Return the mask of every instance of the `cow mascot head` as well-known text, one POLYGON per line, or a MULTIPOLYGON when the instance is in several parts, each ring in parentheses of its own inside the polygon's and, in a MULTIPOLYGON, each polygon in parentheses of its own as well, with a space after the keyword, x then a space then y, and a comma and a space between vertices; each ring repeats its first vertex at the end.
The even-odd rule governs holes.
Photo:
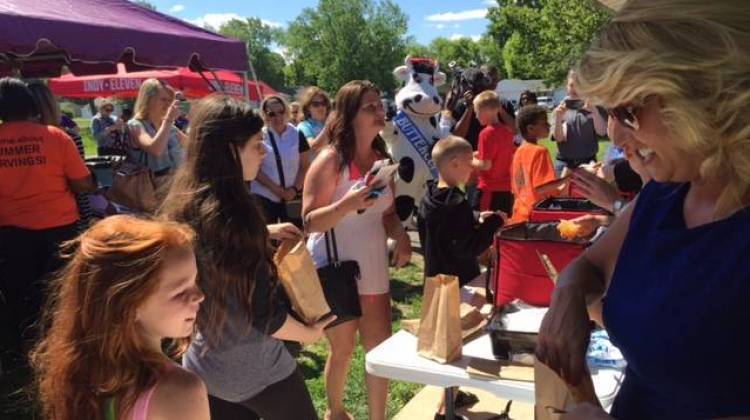
POLYGON ((383 132, 383 136, 388 144, 393 159, 400 163, 399 176, 396 182, 396 210, 402 222, 410 220, 410 217, 426 192, 426 181, 437 177, 437 171, 431 158, 432 145, 440 138, 437 117, 444 103, 436 88, 445 83, 446 77, 445 73, 439 71, 438 63, 434 59, 422 58, 413 58, 407 55, 404 65, 394 69, 394 76, 405 83, 395 96, 397 114, 383 132))

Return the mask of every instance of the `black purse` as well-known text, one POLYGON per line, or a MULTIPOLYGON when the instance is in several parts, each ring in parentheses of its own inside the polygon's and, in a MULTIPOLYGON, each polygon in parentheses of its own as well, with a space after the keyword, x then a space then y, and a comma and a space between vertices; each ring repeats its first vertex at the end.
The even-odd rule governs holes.
POLYGON ((317 269, 325 297, 331 309, 331 313, 336 315, 337 319, 327 326, 327 328, 361 317, 362 313, 359 297, 357 282, 361 275, 359 264, 355 260, 339 261, 334 228, 325 233, 326 252, 328 260, 328 265, 317 269))

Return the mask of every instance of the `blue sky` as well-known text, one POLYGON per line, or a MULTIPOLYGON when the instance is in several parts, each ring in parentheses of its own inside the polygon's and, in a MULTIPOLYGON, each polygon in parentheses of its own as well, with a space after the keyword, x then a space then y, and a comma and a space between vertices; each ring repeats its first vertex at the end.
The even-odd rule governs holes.
MULTIPOLYGON (((424 1, 420 0, 394 0, 409 18, 409 34, 415 37, 418 42, 427 44, 436 37, 454 38, 464 36, 477 38, 485 32, 488 22, 484 16, 489 5, 496 5, 496 0, 463 0, 459 1, 439 0, 424 1)), ((232 18, 240 17, 257 17, 274 26, 284 27, 298 16, 304 7, 316 7, 318 0, 208 0, 149 0, 160 11, 199 24, 206 22, 215 27, 232 18)))

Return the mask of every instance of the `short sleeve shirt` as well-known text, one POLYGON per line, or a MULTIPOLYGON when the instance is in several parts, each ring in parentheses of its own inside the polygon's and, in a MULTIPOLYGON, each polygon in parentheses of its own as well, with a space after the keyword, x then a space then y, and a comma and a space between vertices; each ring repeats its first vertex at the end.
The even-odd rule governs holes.
POLYGON ((325 124, 316 120, 310 118, 301 122, 296 128, 301 131, 307 139, 316 138, 320 132, 324 128, 325 124))
POLYGON ((535 192, 536 188, 546 183, 553 181, 556 177, 553 164, 549 152, 545 147, 525 142, 516 150, 511 166, 512 192, 515 198, 511 223, 520 223, 528 220, 535 203, 545 198, 535 192))
MULTIPOLYGON (((133 160, 140 162, 146 162, 146 164, 153 172, 161 172, 167 170, 176 170, 181 164, 183 160, 183 150, 181 145, 177 136, 177 128, 172 126, 167 143, 167 150, 159 158, 147 154, 142 150, 136 148, 128 152, 133 160)), ((142 120, 131 119, 127 124, 131 129, 144 130, 152 137, 156 135, 158 129, 149 122, 142 120)), ((137 139, 133 138, 132 143, 137 144, 137 139)))
MULTIPOLYGON (((287 127, 281 135, 269 127, 265 128, 262 141, 267 153, 262 161, 260 171, 274 183, 280 186, 287 188, 293 185, 297 176, 299 169, 301 154, 311 149, 310 148, 306 138, 299 130, 289 123, 287 127), (285 185, 281 185, 280 175, 275 152, 271 142, 272 137, 280 154, 281 168, 283 170, 285 185)), ((281 202, 281 198, 277 196, 266 187, 256 181, 251 183, 251 192, 264 197, 274 202, 281 202)))
POLYGON ((12 226, 35 230, 46 229, 68 225, 76 222, 80 218, 74 194, 69 187, 68 180, 79 180, 88 177, 90 173, 79 153, 73 140, 59 128, 31 122, 10 122, 0 124, 0 202, 0 226, 12 226))
POLYGON ((480 132, 477 159, 484 161, 490 161, 491 165, 490 169, 485 171, 480 171, 478 181, 478 188, 487 191, 501 191, 508 192, 511 190, 510 173, 510 169, 514 153, 516 148, 513 142, 513 134, 502 124, 488 125, 480 132))

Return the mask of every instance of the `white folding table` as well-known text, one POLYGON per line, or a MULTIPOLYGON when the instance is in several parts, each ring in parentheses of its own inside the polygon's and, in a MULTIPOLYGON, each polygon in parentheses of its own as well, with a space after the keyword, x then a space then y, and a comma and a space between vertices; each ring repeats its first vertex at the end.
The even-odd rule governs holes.
MULTIPOLYGON (((484 334, 463 346, 463 358, 448 364, 441 364, 417 355, 417 338, 408 332, 401 330, 366 354, 366 370, 371 374, 386 378, 446 388, 464 386, 485 390, 503 398, 526 402, 534 404, 535 398, 534 383, 509 380, 481 380, 470 377, 465 370, 471 357, 494 360, 489 334, 484 334)), ((611 406, 623 376, 623 371, 616 369, 590 367, 596 393, 605 409, 611 406)), ((446 399, 447 403, 453 399, 446 399)))

